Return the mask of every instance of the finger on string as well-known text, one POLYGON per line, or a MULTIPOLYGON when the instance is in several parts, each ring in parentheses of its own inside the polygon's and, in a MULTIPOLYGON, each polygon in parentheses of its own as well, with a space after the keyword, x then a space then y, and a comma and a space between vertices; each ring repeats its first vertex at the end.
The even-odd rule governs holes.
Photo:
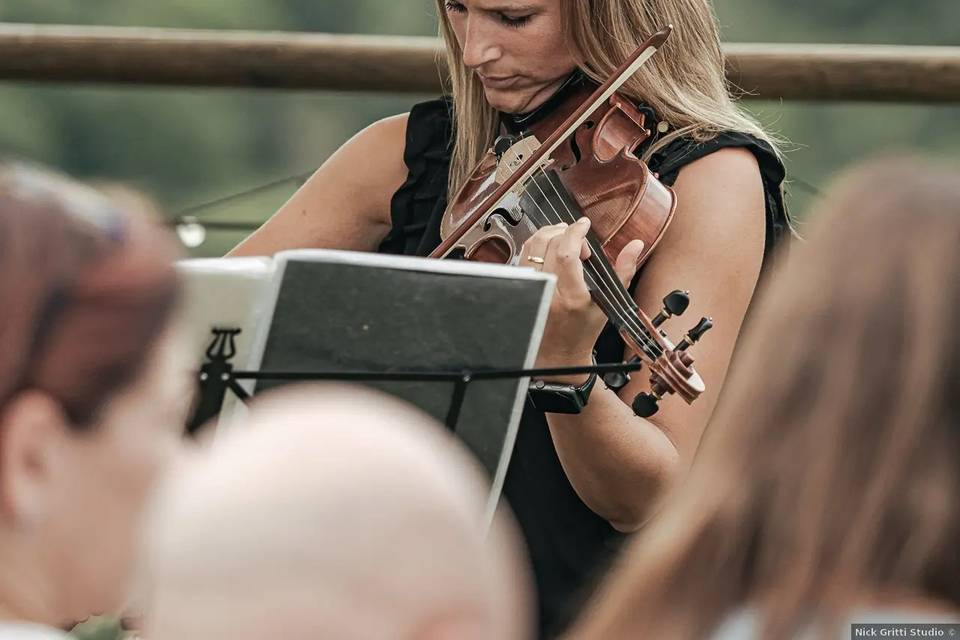
POLYGON ((590 220, 582 217, 577 223, 570 225, 563 234, 554 238, 548 249, 545 270, 556 273, 561 282, 573 288, 568 291, 589 295, 589 291, 585 281, 581 256, 586 237, 590 227, 590 220))
POLYGON ((579 257, 582 262, 590 258, 592 254, 592 250, 586 236, 591 225, 591 220, 584 216, 578 219, 578 226, 583 225, 586 227, 582 234, 582 238, 579 257))
POLYGON ((580 258, 582 262, 590 258, 592 254, 592 250, 588 242, 585 237, 581 247, 580 258))
POLYGON ((618 256, 614 267, 618 277, 625 286, 629 286, 639 268, 639 261, 642 257, 645 246, 644 242, 638 238, 629 242, 621 251, 618 256))
POLYGON ((540 229, 523 244, 521 251, 524 255, 537 255, 543 257, 546 252, 546 248, 551 240, 555 237, 563 234, 568 225, 563 224, 559 225, 553 225, 540 229))
POLYGON ((541 228, 524 243, 520 250, 521 262, 526 267, 527 258, 531 256, 545 258, 550 240, 554 237, 563 234, 567 226, 566 224, 560 224, 541 228))
POLYGON ((565 223, 546 225, 538 229, 524 244, 532 243, 533 244, 545 244, 554 236, 564 232, 568 225, 565 223))

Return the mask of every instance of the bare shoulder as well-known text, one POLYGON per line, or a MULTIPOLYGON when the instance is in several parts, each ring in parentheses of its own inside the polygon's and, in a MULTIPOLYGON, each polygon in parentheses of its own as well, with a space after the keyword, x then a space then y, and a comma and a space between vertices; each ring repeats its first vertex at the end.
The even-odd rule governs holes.
POLYGON ((764 187, 757 158, 747 148, 731 147, 719 150, 693 162, 682 169, 674 186, 678 199, 677 214, 665 239, 679 244, 694 243, 701 251, 705 246, 712 246, 721 251, 731 250, 734 242, 741 253, 752 246, 761 252, 765 226, 765 202, 764 187))
POLYGON ((405 146, 406 132, 409 113, 403 113, 378 120, 369 125, 356 134, 346 143, 341 147, 340 152, 349 149, 352 154, 361 155, 364 159, 376 162, 383 161, 389 164, 389 169, 398 170, 403 164, 403 154, 405 146))
POLYGON ((264 225, 232 251, 230 255, 271 255, 284 249, 303 248, 330 248, 373 251, 391 229, 390 204, 393 194, 403 183, 407 176, 404 154, 408 114, 401 114, 374 122, 355 135, 330 156, 300 189, 264 225))
POLYGON ((675 188, 682 202, 683 198, 699 200, 703 198, 722 198, 717 204, 723 204, 729 201, 740 204, 762 203, 763 187, 758 161, 752 152, 742 147, 727 147, 719 150, 693 162, 682 169, 676 181, 675 188))
MULTIPOLYGON (((714 292, 722 291, 734 281, 749 300, 763 258, 766 223, 766 199, 758 161, 750 150, 740 147, 730 147, 718 150, 685 166, 680 172, 674 185, 677 198, 676 212, 658 247, 649 260, 640 287, 662 277, 699 279, 714 292)), ((666 283, 657 283, 661 289, 666 283)))
POLYGON ((404 152, 408 114, 401 114, 379 120, 364 128, 345 143, 325 162, 303 188, 315 202, 327 202, 333 193, 344 207, 348 202, 354 216, 375 225, 388 225, 390 221, 390 201, 394 192, 402 185, 407 173, 403 158, 404 152))
POLYGON ((359 191, 356 195, 364 199, 369 198, 373 200, 370 204, 373 209, 380 211, 389 218, 389 200, 406 178, 407 170, 404 160, 408 112, 379 120, 364 128, 346 143, 330 158, 330 162, 336 163, 339 176, 346 180, 346 184, 358 187, 359 191))

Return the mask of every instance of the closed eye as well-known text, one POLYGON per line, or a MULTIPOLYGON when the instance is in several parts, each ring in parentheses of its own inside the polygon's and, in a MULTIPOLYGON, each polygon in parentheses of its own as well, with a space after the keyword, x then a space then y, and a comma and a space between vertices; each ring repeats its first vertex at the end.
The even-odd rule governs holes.
POLYGON ((509 16, 503 13, 498 14, 503 23, 514 28, 519 28, 525 25, 530 21, 532 14, 529 14, 521 16, 509 16))
MULTIPOLYGON (((532 19, 532 14, 520 15, 509 15, 501 11, 492 12, 502 24, 515 28, 519 28, 527 24, 532 19)), ((467 10, 463 4, 454 0, 446 0, 444 4, 445 8, 448 12, 459 13, 465 13, 467 10)))

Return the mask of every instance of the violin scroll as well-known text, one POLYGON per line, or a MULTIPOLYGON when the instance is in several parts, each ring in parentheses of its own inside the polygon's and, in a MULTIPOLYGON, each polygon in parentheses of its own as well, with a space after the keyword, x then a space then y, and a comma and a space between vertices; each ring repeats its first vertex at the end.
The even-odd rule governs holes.
MULTIPOLYGON (((694 360, 688 350, 702 338, 704 334, 714 326, 712 318, 704 317, 684 335, 683 339, 674 347, 664 333, 656 328, 669 317, 682 315, 689 303, 689 293, 684 291, 675 291, 664 298, 664 308, 650 324, 654 331, 654 338, 662 348, 662 352, 650 365, 651 373, 650 378, 651 392, 640 392, 634 399, 631 405, 635 414, 641 417, 650 417, 658 411, 660 399, 671 393, 676 393, 689 403, 696 399, 705 388, 703 381, 693 367, 694 360)), ((642 320, 646 318, 643 312, 637 311, 642 320)))

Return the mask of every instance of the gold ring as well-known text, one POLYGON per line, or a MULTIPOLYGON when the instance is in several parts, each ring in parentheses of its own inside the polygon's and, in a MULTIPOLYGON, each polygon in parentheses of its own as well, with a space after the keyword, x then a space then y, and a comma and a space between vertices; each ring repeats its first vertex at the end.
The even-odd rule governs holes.
POLYGON ((545 259, 541 257, 537 256, 527 256, 526 259, 528 261, 539 265, 543 265, 545 263, 545 259))

